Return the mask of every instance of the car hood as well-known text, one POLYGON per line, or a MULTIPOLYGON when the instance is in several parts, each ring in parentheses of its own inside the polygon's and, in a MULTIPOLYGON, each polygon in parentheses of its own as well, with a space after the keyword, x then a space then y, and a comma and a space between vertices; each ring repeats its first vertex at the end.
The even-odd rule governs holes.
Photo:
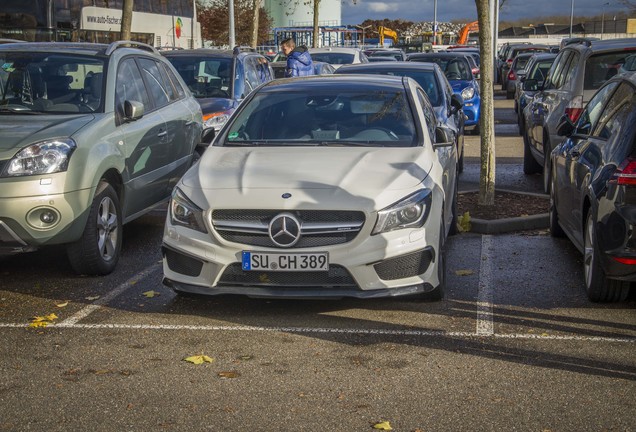
POLYGON ((224 98, 196 98, 197 101, 201 107, 203 115, 212 113, 233 110, 238 106, 238 102, 232 99, 224 98))
POLYGON ((462 90, 467 87, 472 86, 472 81, 466 80, 452 80, 454 81, 449 81, 455 93, 461 93, 462 90))
POLYGON ((30 144, 52 138, 70 137, 95 118, 92 114, 86 115, 57 115, 53 116, 19 115, 0 115, 0 150, 10 150, 22 148, 30 144))
POLYGON ((377 201, 378 196, 384 193, 395 196, 394 191, 414 189, 427 177, 433 165, 434 153, 425 151, 423 147, 400 148, 322 147, 263 147, 257 148, 217 147, 211 146, 201 159, 182 179, 182 184, 194 191, 199 190, 206 196, 200 205, 228 205, 227 198, 231 197, 232 205, 253 205, 269 196, 280 198, 281 194, 287 192, 297 196, 313 197, 346 196, 352 199, 363 199, 369 202, 377 201))

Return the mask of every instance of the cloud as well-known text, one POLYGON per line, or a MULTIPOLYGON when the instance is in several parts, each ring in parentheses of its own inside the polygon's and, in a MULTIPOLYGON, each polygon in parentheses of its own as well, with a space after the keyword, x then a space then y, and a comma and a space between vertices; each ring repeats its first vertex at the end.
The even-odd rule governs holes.
POLYGON ((369 2, 368 5, 368 9, 372 12, 386 12, 390 10, 390 5, 386 3, 376 2, 369 2))

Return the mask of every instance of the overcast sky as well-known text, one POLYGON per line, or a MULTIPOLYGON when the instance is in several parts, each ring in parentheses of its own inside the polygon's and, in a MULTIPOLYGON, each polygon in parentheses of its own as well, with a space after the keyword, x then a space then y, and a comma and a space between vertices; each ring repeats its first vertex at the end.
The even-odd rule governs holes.
MULTIPOLYGON (((342 24, 359 24, 366 19, 402 19, 416 22, 423 21, 433 21, 435 0, 387 0, 383 1, 371 0, 356 0, 356 4, 351 0, 342 0, 342 24)), ((559 15, 570 16, 572 0, 507 0, 500 12, 500 20, 514 20, 527 18, 529 23, 533 23, 532 18, 559 15)), ((442 22, 458 19, 477 20, 475 0, 437 0, 437 20, 442 22)), ((624 6, 619 5, 616 0, 574 0, 574 16, 592 16, 601 14, 605 4, 606 19, 614 11, 627 10, 624 6)))

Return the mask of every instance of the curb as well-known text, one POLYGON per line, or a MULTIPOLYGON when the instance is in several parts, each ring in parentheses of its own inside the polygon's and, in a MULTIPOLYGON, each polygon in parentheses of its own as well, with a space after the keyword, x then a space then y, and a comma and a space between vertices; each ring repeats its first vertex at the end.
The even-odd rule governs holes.
MULTIPOLYGON (((542 213, 540 214, 510 218, 506 218, 491 220, 480 219, 471 217, 470 221, 471 227, 469 232, 483 234, 498 234, 518 231, 538 229, 545 229, 549 228, 549 213, 542 213)), ((506 189, 497 189, 497 191, 517 194, 534 196, 549 199, 549 195, 536 193, 510 190, 506 189)), ((464 193, 475 192, 474 190, 460 191, 460 194, 464 193)))

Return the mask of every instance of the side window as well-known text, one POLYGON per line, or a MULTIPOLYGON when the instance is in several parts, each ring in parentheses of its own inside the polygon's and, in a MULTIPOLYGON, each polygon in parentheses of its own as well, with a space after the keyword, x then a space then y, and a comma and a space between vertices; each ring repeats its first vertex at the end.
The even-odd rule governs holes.
POLYGON ((244 63, 245 71, 246 88, 248 89, 248 93, 258 86, 260 83, 258 72, 258 62, 256 56, 251 56, 246 58, 244 63))
POLYGON ((557 56, 550 70, 548 77, 546 81, 545 89, 549 89, 556 88, 555 84, 560 75, 560 74, 565 62, 568 60, 569 51, 564 51, 557 56))
POLYGON ((115 106, 118 119, 124 118, 124 101, 135 101, 143 103, 145 112, 152 110, 153 106, 147 92, 140 72, 133 58, 129 58, 122 61, 118 68, 115 89, 115 106))
POLYGON ((626 83, 622 83, 617 89, 607 103, 601 115, 598 125, 593 131, 593 135, 603 139, 607 139, 611 136, 618 133, 622 125, 626 122, 631 110, 631 103, 634 96, 635 89, 630 85, 626 83))
POLYGON ((175 88, 179 98, 184 98, 186 94, 186 93, 179 80, 172 70, 172 68, 165 66, 165 70, 170 78, 175 88))
POLYGON ((564 84, 567 74, 571 64, 572 53, 567 53, 564 57, 562 63, 559 64, 559 68, 558 72, 555 76, 553 83, 553 88, 558 89, 562 88, 564 84))
POLYGON ((563 78, 562 86, 568 86, 573 80, 576 75, 579 65, 579 59, 580 55, 576 52, 572 52, 571 59, 569 63, 568 69, 563 72, 564 80, 563 78))
POLYGON ((577 123, 576 134, 587 135, 591 133, 600 117, 604 105, 618 84, 615 82, 600 89, 588 103, 581 115, 577 123))
POLYGON ((426 124, 431 141, 435 141, 435 136, 436 118, 434 113, 432 109, 428 98, 422 90, 418 88, 417 91, 418 96, 424 115, 426 122, 426 124))
POLYGON ((179 99, 179 97, 171 80, 167 74, 166 67, 163 63, 158 63, 159 68, 161 76, 163 82, 163 86, 167 91, 169 99, 172 101, 179 99))
POLYGON ((168 104, 170 100, 167 90, 164 88, 164 84, 156 61, 148 58, 140 58, 139 62, 144 80, 145 81, 156 107, 159 108, 168 104))

